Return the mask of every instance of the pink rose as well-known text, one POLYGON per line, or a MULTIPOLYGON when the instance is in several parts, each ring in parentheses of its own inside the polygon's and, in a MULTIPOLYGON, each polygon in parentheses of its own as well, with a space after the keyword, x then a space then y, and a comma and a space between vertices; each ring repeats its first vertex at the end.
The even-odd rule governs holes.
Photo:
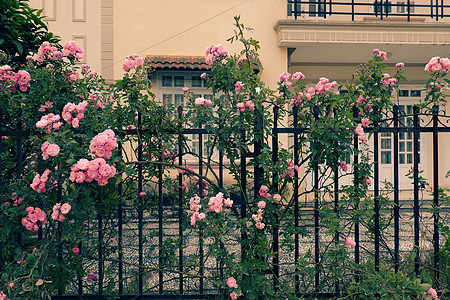
POLYGON ((232 288, 237 287, 237 285, 236 281, 234 277, 230 277, 227 279, 227 283, 228 287, 232 288))
POLYGON ((71 208, 71 205, 67 203, 65 203, 61 205, 60 210, 62 214, 68 214, 66 213, 70 212, 71 208))
POLYGON ((49 156, 53 156, 53 157, 57 155, 60 151, 60 147, 58 145, 54 144, 49 144, 46 150, 46 152, 49 156))
POLYGON ((78 254, 80 251, 80 249, 76 247, 75 246, 72 250, 72 251, 74 254, 78 254))
POLYGON ((350 237, 347 237, 345 242, 346 242, 347 245, 353 248, 356 246, 356 242, 350 237))
POLYGON ((183 87, 182 91, 183 89, 183 92, 188 92, 189 90, 189 88, 187 87, 183 87))

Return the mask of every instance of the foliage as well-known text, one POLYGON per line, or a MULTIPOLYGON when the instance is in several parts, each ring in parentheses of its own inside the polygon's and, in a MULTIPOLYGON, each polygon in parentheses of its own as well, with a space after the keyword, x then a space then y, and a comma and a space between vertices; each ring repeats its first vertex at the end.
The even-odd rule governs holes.
MULTIPOLYGON (((57 42, 60 38, 54 37, 52 33, 48 32, 47 27, 43 20, 43 16, 41 16, 42 10, 33 9, 27 4, 28 0, 5 0, 0 2, 0 49, 10 57, 9 64, 22 64, 26 61, 26 57, 29 53, 37 50, 44 41, 57 42)), ((0 59, 0 63, 6 63, 6 60, 0 59)))

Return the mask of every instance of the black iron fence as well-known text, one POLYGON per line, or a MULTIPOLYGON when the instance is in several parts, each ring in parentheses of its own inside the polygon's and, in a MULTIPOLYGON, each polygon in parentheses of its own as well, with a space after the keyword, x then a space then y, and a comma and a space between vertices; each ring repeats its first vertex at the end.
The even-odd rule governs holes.
MULTIPOLYGON (((426 251, 431 251, 434 288, 439 289, 443 267, 439 258, 442 236, 439 232, 443 220, 449 220, 448 202, 443 202, 439 182, 444 170, 439 166, 447 153, 439 153, 439 143, 449 143, 445 133, 450 133, 450 129, 447 125, 448 117, 437 107, 426 113, 415 107, 410 115, 400 111, 398 106, 394 106, 391 116, 381 122, 373 124, 372 130, 373 170, 373 238, 366 239, 367 229, 362 229, 357 221, 353 226, 355 245, 354 261, 358 263, 367 258, 368 252, 361 253, 361 248, 373 248, 374 269, 379 270, 381 259, 393 258, 393 267, 397 273, 402 263, 402 253, 414 253, 413 270, 418 275, 421 271, 421 255, 426 251), (404 202, 400 197, 399 148, 399 137, 403 134, 412 134, 413 151, 411 174, 413 200, 404 202), (424 134, 432 136, 431 152, 421 154, 431 158, 432 166, 431 201, 427 207, 423 198, 424 190, 420 167, 419 141, 424 134), (383 189, 380 180, 380 137, 388 133, 393 144, 392 151, 393 184, 383 189), (421 235, 428 225, 433 237, 429 244, 422 244, 421 235), (387 191, 394 204, 389 207, 380 204, 381 194, 387 191), (410 230, 413 242, 410 247, 402 250, 401 245, 412 240, 401 235, 410 230), (388 228, 380 228, 380 217, 391 219, 388 228), (384 230, 393 230, 387 236, 393 239, 387 241, 380 232, 384 230), (424 225, 425 220, 424 213, 431 219, 424 225), (403 120, 413 119, 412 124, 403 120), (408 206, 412 214, 407 211, 408 206)), ((143 299, 205 299, 212 298, 219 293, 216 287, 205 281, 205 277, 223 279, 222 261, 212 260, 207 249, 211 247, 211 242, 204 239, 202 229, 194 229, 186 224, 186 204, 181 188, 177 188, 177 198, 167 200, 163 179, 165 163, 161 160, 152 163, 157 165, 158 179, 156 185, 155 204, 153 208, 145 210, 121 201, 113 220, 109 220, 117 229, 117 252, 106 257, 104 248, 106 237, 102 215, 98 214, 92 239, 97 239, 97 257, 94 262, 98 279, 96 289, 87 289, 82 279, 78 277, 77 286, 72 288, 72 296, 61 293, 54 298, 70 299, 103 297, 104 291, 105 268, 113 271, 116 278, 116 294, 122 299, 133 299, 137 295, 143 299), (176 253, 168 251, 167 244, 178 244, 176 253), (186 268, 188 259, 195 260, 196 267, 186 268), (133 290, 128 286, 131 281, 135 284, 133 290), (165 267, 169 261, 173 267, 165 267)), ((315 160, 310 177, 313 196, 311 200, 301 199, 304 189, 300 183, 298 170, 293 183, 294 227, 303 229, 313 240, 296 233, 294 239, 294 254, 281 250, 279 228, 270 233, 273 244, 273 269, 268 271, 276 287, 280 277, 291 276, 296 295, 308 296, 309 291, 302 290, 298 264, 279 264, 286 261, 297 262, 307 250, 313 254, 311 263, 317 266, 321 264, 322 245, 329 242, 322 232, 321 209, 328 204, 337 214, 340 209, 340 177, 338 168, 331 170, 333 180, 331 196, 327 201, 320 195, 320 164, 315 160)), ((246 218, 249 212, 244 199, 248 197, 257 197, 264 171, 259 165, 254 165, 254 178, 247 178, 248 161, 261 154, 261 144, 256 143, 252 154, 241 149, 240 164, 242 194, 234 194, 234 200, 241 217, 246 218)), ((300 150, 299 137, 309 133, 309 128, 300 128, 295 106, 292 126, 282 127, 278 119, 278 109, 274 108, 274 119, 272 143, 273 163, 277 163, 280 147, 279 138, 287 134, 293 143, 294 164, 299 165, 300 150)), ((205 176, 203 145, 205 135, 212 134, 209 129, 184 129, 183 134, 198 136, 199 147, 195 173, 205 176)), ((334 297, 340 293, 339 281, 332 282, 328 287, 321 288, 323 271, 316 271, 314 279, 315 297, 334 297)), ((16 173, 19 178, 22 171, 22 139, 29 134, 25 131, 0 131, 0 136, 16 139, 16 173)), ((140 142, 137 146, 137 161, 129 162, 136 165, 137 177, 135 201, 140 201, 145 177, 142 166, 148 162, 143 159, 143 147, 140 142)), ((241 242, 246 238, 236 231, 224 246, 237 254, 236 258, 244 258, 244 246, 241 242)), ((0 138, 0 189, 5 182, 5 157, 6 150, 0 138)), ((223 152, 218 152, 218 186, 223 187, 225 158, 223 152)), ((183 142, 185 138, 174 136, 179 142, 177 155, 179 168, 183 168, 183 142)), ((333 243, 339 243, 342 236, 340 232, 335 231, 333 243)), ((119 195, 123 195, 123 187, 121 183, 117 186, 119 195)), ((358 149, 360 142, 355 134, 354 147, 358 149)), ((178 174, 178 185, 183 185, 183 175, 178 174)), ((205 188, 201 179, 198 184, 200 193, 205 188)), ((352 163, 357 164, 360 156, 354 155, 352 163)), ((278 191, 276 180, 271 188, 278 191)), ((127 134, 136 134, 137 130, 129 130, 127 134)), ((357 205, 347 209, 359 209, 357 205)), ((272 178, 277 178, 279 174, 274 173, 272 178)), ((255 125, 260 126, 257 119, 255 125)), ((140 132, 146 129, 138 128, 140 132)), ((119 151, 124 151, 120 145, 119 151)), ((242 136, 245 140, 245 131, 242 136)))
POLYGON ((402 1, 378 0, 291 0, 287 0, 288 16, 292 16, 296 19, 300 17, 318 17, 326 19, 331 16, 350 16, 353 22, 357 17, 362 16, 376 17, 382 20, 391 16, 404 17, 408 22, 413 17, 422 17, 434 19, 437 21, 450 16, 450 5, 443 0, 417 1, 406 0, 402 1))

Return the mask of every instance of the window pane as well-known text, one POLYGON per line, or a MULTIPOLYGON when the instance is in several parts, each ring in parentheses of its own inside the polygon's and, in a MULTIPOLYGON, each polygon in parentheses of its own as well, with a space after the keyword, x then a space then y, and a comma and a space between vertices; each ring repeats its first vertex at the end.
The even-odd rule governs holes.
POLYGON ((405 164, 405 155, 406 154, 402 153, 400 154, 399 155, 399 163, 401 164, 405 164))
POLYGON ((397 12, 400 13, 405 13, 405 2, 397 2, 397 12))
POLYGON ((391 149, 391 140, 389 139, 382 139, 381 142, 381 149, 391 149))
POLYGON ((213 95, 209 94, 205 94, 204 97, 206 99, 213 100, 213 95))
POLYGON ((402 97, 409 97, 409 90, 399 90, 399 96, 402 97))
POLYGON ((172 76, 163 76, 162 79, 162 86, 167 87, 171 87, 172 85, 172 76))
MULTIPOLYGON (((316 16, 316 4, 310 4, 309 7, 309 16, 314 17, 316 16)), ((309 0, 310 3, 316 3, 316 0, 309 0)))
POLYGON ((167 105, 168 104, 172 104, 172 94, 163 94, 163 104, 167 105))
POLYGON ((406 133, 403 132, 399 133, 399 138, 400 140, 404 140, 405 138, 405 134, 406 133))
POLYGON ((175 95, 175 100, 174 104, 176 108, 180 106, 184 106, 184 98, 183 94, 175 94, 174 97, 175 95))
POLYGON ((412 105, 407 105, 406 108, 407 109, 407 113, 408 115, 412 115, 413 114, 412 105))
POLYGON ((382 132, 381 135, 381 137, 390 137, 391 135, 391 133, 389 132, 382 132))
POLYGON ((419 90, 411 90, 411 97, 420 97, 421 95, 421 91, 419 90))
POLYGON ((290 16, 292 16, 292 4, 290 3, 288 3, 287 8, 288 12, 287 10, 287 15, 290 16))
POLYGON ((412 144, 412 143, 413 142, 409 141, 407 143, 407 150, 408 152, 412 152, 412 147, 413 149, 412 144))
POLYGON ((381 164, 391 164, 391 152, 389 151, 381 151, 381 164))
POLYGON ((202 85, 202 79, 198 76, 192 76, 192 87, 201 87, 202 85))
POLYGON ((412 140, 412 138, 413 134, 410 132, 407 133, 407 138, 408 140, 412 140))
POLYGON ((405 142, 399 142, 399 151, 401 152, 405 152, 405 142))
POLYGON ((177 87, 184 87, 184 76, 174 76, 174 86, 177 87))
POLYGON ((407 156, 407 162, 408 164, 412 164, 413 163, 412 160, 413 160, 412 157, 412 153, 408 153, 407 156))

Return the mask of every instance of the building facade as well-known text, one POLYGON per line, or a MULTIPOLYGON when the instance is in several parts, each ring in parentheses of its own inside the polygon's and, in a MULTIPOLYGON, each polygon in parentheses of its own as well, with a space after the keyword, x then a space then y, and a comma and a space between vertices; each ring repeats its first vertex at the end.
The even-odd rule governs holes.
MULTIPOLYGON (((280 73, 287 71, 293 73, 299 71, 306 75, 308 81, 315 83, 321 76, 340 82, 346 82, 355 71, 358 65, 371 59, 373 47, 388 52, 390 68, 398 62, 405 63, 405 75, 409 81, 401 84, 398 99, 399 108, 409 115, 413 105, 424 97, 424 83, 428 75, 424 70, 425 65, 432 56, 448 57, 450 53, 450 5, 445 5, 443 0, 397 0, 230 0, 226 1, 206 0, 171 0, 30 0, 32 7, 42 8, 51 31, 61 36, 63 41, 76 40, 86 51, 86 63, 109 80, 120 78, 123 73, 122 64, 126 56, 134 52, 150 59, 155 70, 154 79, 155 94, 163 101, 183 105, 182 87, 188 86, 199 95, 210 96, 203 83, 197 76, 208 68, 201 61, 205 47, 222 43, 231 53, 240 51, 238 43, 230 44, 225 41, 233 34, 233 16, 240 15, 244 24, 253 28, 252 37, 261 43, 260 59, 264 67, 262 77, 269 87, 275 88, 280 73)), ((411 135, 406 133, 399 136, 399 157, 401 181, 402 189, 412 189, 409 179, 404 176, 412 167, 413 144, 411 135)), ((380 137, 380 167, 382 179, 393 180, 393 135, 385 134, 380 137)), ((420 167, 424 172, 423 177, 432 180, 431 135, 420 134, 420 167)), ((450 149, 449 137, 446 133, 439 136, 439 154, 447 153, 450 149)), ((450 161, 442 160, 439 179, 441 185, 449 185, 445 170, 450 170, 450 161)))

